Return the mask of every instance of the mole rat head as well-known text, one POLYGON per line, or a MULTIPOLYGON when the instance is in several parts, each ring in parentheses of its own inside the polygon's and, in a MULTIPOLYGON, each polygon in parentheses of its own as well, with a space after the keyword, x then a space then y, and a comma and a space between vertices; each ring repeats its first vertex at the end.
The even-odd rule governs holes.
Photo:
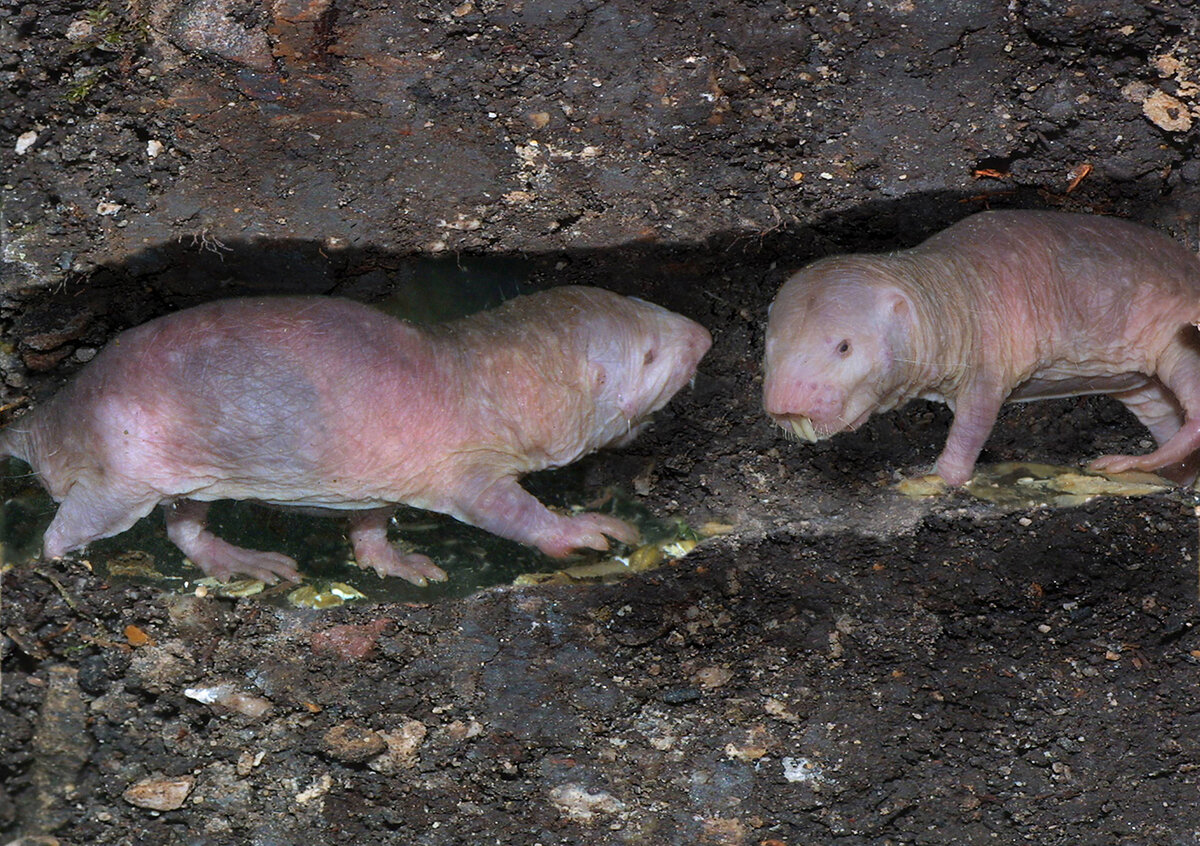
POLYGON ((876 260, 864 257, 859 261, 849 257, 823 260, 792 276, 780 290, 770 309, 766 338, 764 393, 764 410, 790 434, 810 442, 859 427, 872 413, 888 409, 889 397, 896 385, 898 358, 903 358, 911 326, 912 307, 906 296, 893 284, 889 284, 876 260))
POLYGON ((606 435, 618 444, 629 440, 652 413, 661 408, 694 377, 698 363, 711 346, 711 336, 705 328, 694 321, 656 305, 636 298, 620 297, 614 308, 603 310, 604 318, 590 322, 587 342, 598 424, 613 427, 606 435))

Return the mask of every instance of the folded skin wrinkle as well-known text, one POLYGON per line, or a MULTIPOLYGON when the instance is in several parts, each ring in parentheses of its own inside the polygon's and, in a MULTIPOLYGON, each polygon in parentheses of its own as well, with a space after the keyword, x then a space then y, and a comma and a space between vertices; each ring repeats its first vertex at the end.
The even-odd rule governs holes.
POLYGON ((517 483, 524 473, 567 464, 602 447, 625 442, 693 376, 712 339, 701 325, 657 306, 594 288, 569 286, 513 299, 499 308, 433 327, 414 326, 352 301, 318 297, 282 297, 217 301, 160 318, 119 335, 54 398, 0 433, 0 451, 26 460, 60 506, 44 537, 44 556, 55 557, 124 530, 164 502, 170 540, 211 576, 299 579, 294 560, 279 553, 242 549, 216 537, 205 525, 210 501, 252 499, 274 505, 341 512, 350 518, 350 537, 358 564, 420 584, 446 576, 427 556, 401 553, 387 541, 387 522, 396 503, 435 510, 559 557, 581 548, 607 549, 607 538, 635 542, 637 529, 611 516, 587 513, 568 518, 552 513, 517 483))
POLYGON ((771 306, 766 336, 764 409, 786 431, 810 442, 859 427, 871 415, 894 409, 915 398, 941 400, 952 408, 955 417, 935 471, 953 486, 967 482, 1003 403, 1105 392, 1122 401, 1149 430, 1159 447, 1144 456, 1103 456, 1090 462, 1093 470, 1154 470, 1182 483, 1196 479, 1200 441, 1200 337, 1192 324, 1200 318, 1200 260, 1179 244, 1152 230, 1113 218, 1053 212, 993 211, 971 216, 912 249, 884 255, 847 255, 821 259, 788 279, 771 306))

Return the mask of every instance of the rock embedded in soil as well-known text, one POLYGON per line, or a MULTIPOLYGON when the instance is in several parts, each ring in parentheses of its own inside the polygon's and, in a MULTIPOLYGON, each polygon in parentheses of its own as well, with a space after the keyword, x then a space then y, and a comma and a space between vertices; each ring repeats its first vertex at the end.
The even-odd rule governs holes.
POLYGON ((195 784, 195 779, 189 776, 181 778, 148 778, 130 786, 122 795, 126 802, 144 809, 162 812, 176 810, 182 807, 195 784))
POLYGON ((323 737, 323 745, 326 752, 335 759, 349 763, 361 763, 385 751, 388 747, 387 741, 377 732, 351 721, 347 721, 330 728, 323 737))

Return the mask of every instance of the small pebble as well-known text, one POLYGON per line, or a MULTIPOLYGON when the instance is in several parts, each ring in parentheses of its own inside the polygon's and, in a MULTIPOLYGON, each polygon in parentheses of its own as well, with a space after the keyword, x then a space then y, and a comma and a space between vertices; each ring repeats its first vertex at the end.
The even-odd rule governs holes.
POLYGON ((38 139, 38 133, 32 130, 21 134, 17 139, 14 152, 18 155, 24 155, 28 150, 38 139))
POLYGON ((262 697, 241 692, 231 684, 221 684, 211 686, 186 688, 183 692, 185 696, 201 703, 218 706, 251 718, 258 718, 269 712, 274 707, 270 701, 262 697))
POLYGON ((1160 128, 1167 131, 1180 132, 1188 132, 1193 124, 1189 108, 1182 102, 1176 98, 1159 90, 1154 90, 1142 104, 1143 112, 1147 118, 1160 128))
POLYGON ((245 778, 249 776, 255 768, 259 766, 265 758, 266 752, 264 751, 253 752, 246 750, 240 755, 236 764, 236 769, 237 775, 241 778, 245 778))
POLYGON ((427 735, 427 728, 422 722, 415 720, 407 720, 394 730, 379 732, 386 745, 386 751, 379 755, 367 765, 370 769, 381 774, 390 774, 415 767, 419 762, 418 752, 427 735))
POLYGON ((89 21, 81 19, 73 21, 68 27, 65 34, 68 41, 75 43, 87 40, 93 36, 95 26, 89 21))
POLYGON ((554 787, 550 792, 550 801, 563 815, 572 820, 583 822, 591 820, 597 813, 616 814, 626 809, 625 803, 608 792, 601 790, 592 790, 582 785, 570 783, 554 787))
POLYGON ((324 743, 326 750, 331 757, 349 763, 360 763, 368 760, 387 750, 387 744, 384 738, 374 731, 351 721, 347 721, 329 729, 324 736, 324 743))
POLYGON ((194 785, 194 777, 188 776, 176 779, 154 778, 142 780, 131 786, 122 794, 122 798, 130 804, 150 810, 159 811, 169 811, 181 808, 194 785))
POLYGON ((701 669, 694 674, 691 680, 696 683, 701 687, 708 689, 718 688, 722 686, 732 679, 734 673, 726 667, 710 666, 701 669))
POLYGON ((692 688, 682 688, 678 689, 669 690, 663 693, 662 698, 663 702, 669 705, 677 705, 684 704, 695 701, 701 698, 702 694, 698 689, 692 688))

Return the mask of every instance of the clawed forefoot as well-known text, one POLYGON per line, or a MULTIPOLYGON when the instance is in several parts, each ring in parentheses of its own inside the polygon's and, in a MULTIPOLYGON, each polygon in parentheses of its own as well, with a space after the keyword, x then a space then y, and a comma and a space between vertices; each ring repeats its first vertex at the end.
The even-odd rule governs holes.
POLYGON ((569 518, 564 518, 552 534, 538 540, 537 545, 543 552, 554 557, 563 557, 578 549, 588 549, 604 551, 610 548, 608 537, 630 545, 637 544, 641 535, 635 526, 614 517, 589 512, 569 518))

